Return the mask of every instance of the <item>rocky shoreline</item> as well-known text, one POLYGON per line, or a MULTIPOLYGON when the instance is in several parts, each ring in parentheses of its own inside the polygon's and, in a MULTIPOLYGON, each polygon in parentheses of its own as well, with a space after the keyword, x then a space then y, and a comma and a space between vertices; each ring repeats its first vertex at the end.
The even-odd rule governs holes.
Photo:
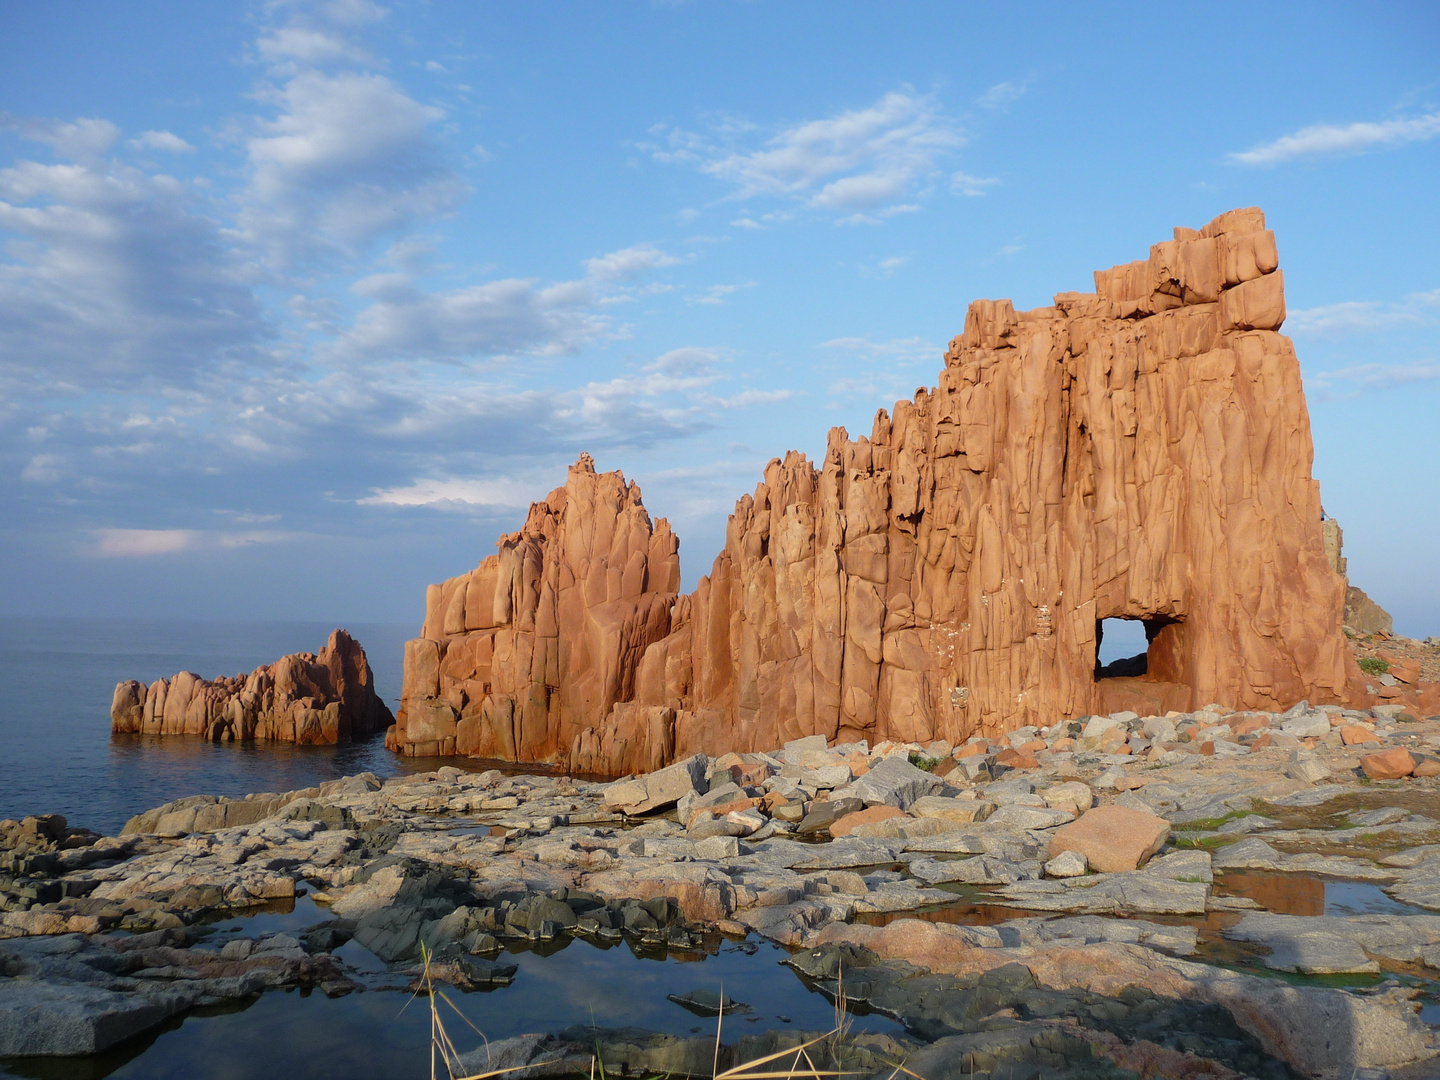
MULTIPOLYGON (((1434 1056, 1440 1042, 1418 1015, 1419 997, 1439 981, 1440 852, 1440 717, 1416 718, 1391 705, 1364 712, 1300 705, 1284 714, 1208 710, 1166 717, 1100 716, 963 744, 826 745, 820 737, 795 740, 771 754, 696 755, 656 773, 604 783, 448 767, 382 782, 368 773, 286 794, 189 798, 137 815, 117 837, 97 837, 52 816, 0 824, 0 1056, 95 1053, 200 1005, 246 999, 273 987, 304 986, 341 996, 367 984, 334 950, 354 939, 386 963, 391 983, 411 984, 423 945, 437 958, 431 973, 463 989, 503 986, 515 973, 501 958, 506 944, 568 937, 696 956, 748 934, 799 950, 790 961, 808 988, 899 1020, 907 1034, 884 1050, 929 1080, 951 1075, 956 1052, 982 1062, 975 1075, 1028 1063, 1047 1075, 1379 1075, 1434 1056), (316 905, 316 924, 294 934, 215 934, 208 923, 296 897, 316 905), (1324 881, 1363 883, 1389 912, 1325 914, 1324 881), (1315 984, 1323 976, 1352 975, 1352 989, 1315 984)), ((490 1048, 539 1075, 574 1072, 576 1047, 632 1047, 615 1058, 690 1074, 681 1040, 644 1033, 555 1033, 490 1048)))

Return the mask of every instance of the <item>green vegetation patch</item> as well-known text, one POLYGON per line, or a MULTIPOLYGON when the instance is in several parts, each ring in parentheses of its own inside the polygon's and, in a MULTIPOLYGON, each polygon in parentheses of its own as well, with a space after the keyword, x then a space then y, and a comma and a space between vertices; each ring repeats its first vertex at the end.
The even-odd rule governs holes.
POLYGON ((1376 657, 1366 657, 1358 659, 1358 664, 1362 671, 1367 674, 1376 676, 1384 674, 1389 671, 1389 664, 1385 661, 1376 657))

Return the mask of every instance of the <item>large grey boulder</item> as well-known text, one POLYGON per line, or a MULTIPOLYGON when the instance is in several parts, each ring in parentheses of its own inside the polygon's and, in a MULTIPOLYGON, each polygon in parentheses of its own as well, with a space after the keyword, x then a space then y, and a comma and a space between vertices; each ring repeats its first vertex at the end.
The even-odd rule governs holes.
POLYGON ((706 776, 708 760, 705 754, 697 754, 692 757, 652 773, 629 780, 616 781, 606 789, 604 799, 606 807, 630 815, 636 815, 673 805, 686 795, 704 794, 709 790, 706 776))
POLYGON ((1312 737, 1323 738, 1331 732, 1330 714, 1317 710, 1308 710, 1288 713, 1280 726, 1284 733, 1298 739, 1312 737))
POLYGON ((93 1054, 146 1031, 195 1004, 198 995, 191 989, 174 987, 135 988, 118 991, 99 986, 21 978, 0 978, 0 1056, 67 1056, 93 1054))
POLYGON ((945 786, 943 780, 918 768, 902 757, 891 757, 879 763, 863 776, 843 788, 838 789, 832 798, 848 796, 861 799, 866 806, 889 805, 905 811, 920 798, 938 793, 945 786))
POLYGON ((788 741, 777 756, 787 765, 805 765, 807 756, 820 763, 827 750, 827 741, 824 735, 812 735, 788 741))

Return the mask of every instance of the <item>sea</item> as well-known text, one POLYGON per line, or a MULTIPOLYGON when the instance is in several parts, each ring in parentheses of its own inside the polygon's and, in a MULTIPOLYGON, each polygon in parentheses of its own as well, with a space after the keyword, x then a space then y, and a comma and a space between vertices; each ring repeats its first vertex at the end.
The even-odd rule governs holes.
MULTIPOLYGON (((187 670, 207 678, 250 671, 287 653, 319 651, 335 627, 329 623, 8 618, 0 619, 0 818, 19 818, 30 814, 61 813, 70 825, 114 835, 131 816, 166 802, 195 794, 237 796, 255 792, 282 792, 369 770, 381 778, 435 767, 435 760, 402 759, 384 749, 383 736, 328 748, 265 742, 214 743, 199 737, 111 735, 109 711, 116 683, 131 678, 147 683, 187 670)), ((380 696, 396 710, 401 690, 403 643, 419 631, 409 623, 358 623, 345 627, 365 648, 380 696)), ((1121 624, 1102 644, 1102 663, 1145 649, 1143 631, 1138 624, 1121 624)))
MULTIPOLYGON (((70 825, 114 835, 133 814, 195 793, 234 796, 255 792, 281 792, 368 770, 382 777, 435 764, 409 762, 385 750, 382 736, 330 748, 263 742, 214 743, 199 737, 111 735, 109 709, 116 683, 131 678, 147 683, 187 670, 207 678, 250 671, 287 653, 320 651, 335 626, 329 623, 125 620, 8 617, 0 620, 0 819, 43 813, 62 813, 70 825)), ((394 711, 401 691, 403 643, 419 631, 411 624, 363 623, 345 626, 366 650, 378 693, 394 711)))

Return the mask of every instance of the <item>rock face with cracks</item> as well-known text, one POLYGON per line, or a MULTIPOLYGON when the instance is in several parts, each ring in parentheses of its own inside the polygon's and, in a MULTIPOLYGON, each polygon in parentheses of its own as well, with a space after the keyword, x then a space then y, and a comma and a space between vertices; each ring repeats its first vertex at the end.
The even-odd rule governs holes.
POLYGON ((636 486, 582 458, 556 490, 473 571, 430 588, 422 636, 407 644, 403 704, 389 745, 408 754, 452 753, 552 763, 608 775, 652 770, 695 752, 751 751, 799 737, 959 743, 1061 718, 1133 708, 1143 715, 1216 703, 1232 708, 1278 710, 1300 699, 1334 704, 1358 699, 1364 684, 1340 633, 1346 584, 1327 556, 1307 412, 1292 342, 1278 333, 1286 308, 1274 237, 1256 208, 1231 211, 1152 247, 1149 258, 1095 273, 1095 293, 1060 293, 1052 306, 1017 313, 1009 301, 974 301, 935 386, 878 414, 868 438, 833 429, 821 462, 794 452, 773 461, 730 518, 725 547, 694 594, 679 595, 678 543, 665 520, 651 522, 636 486), (1144 676, 1103 678, 1096 659, 1103 619, 1142 620, 1149 644, 1144 676))
POLYGON ((117 683, 111 708, 112 732, 170 735, 200 735, 214 740, 257 739, 312 744, 330 744, 374 734, 393 725, 393 715, 374 690, 374 678, 363 648, 344 629, 336 629, 318 654, 289 654, 246 675, 207 680, 187 671, 147 686, 133 679, 117 683))

